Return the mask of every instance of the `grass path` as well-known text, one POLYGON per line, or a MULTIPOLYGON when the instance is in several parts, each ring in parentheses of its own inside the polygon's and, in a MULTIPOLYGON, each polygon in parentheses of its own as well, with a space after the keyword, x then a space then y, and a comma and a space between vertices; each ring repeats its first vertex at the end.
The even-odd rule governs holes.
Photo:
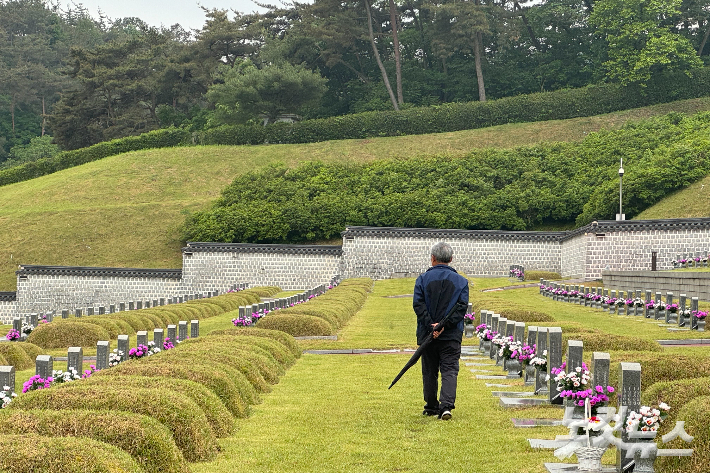
MULTIPOLYGON (((550 461, 551 453, 535 451, 526 446, 530 430, 512 428, 511 412, 499 408, 488 387, 462 364, 459 379, 457 404, 452 421, 444 422, 422 416, 421 376, 419 366, 413 367, 390 391, 386 388, 410 355, 395 354, 347 355, 305 355, 292 367, 260 405, 254 407, 250 417, 239 421, 238 435, 220 441, 223 451, 217 461, 190 465, 193 473, 250 472, 433 472, 490 472, 543 473, 543 462, 550 461)), ((415 326, 410 298, 385 298, 387 296, 411 293, 413 279, 377 281, 365 306, 342 332, 342 341, 331 343, 330 347, 349 347, 371 341, 371 346, 387 347, 412 346, 415 326)), ((553 406, 525 410, 525 416, 559 418, 562 412, 553 406)), ((545 430, 544 435, 564 434, 564 427, 545 430)), ((513 389, 521 389, 522 381, 512 381, 513 389)))

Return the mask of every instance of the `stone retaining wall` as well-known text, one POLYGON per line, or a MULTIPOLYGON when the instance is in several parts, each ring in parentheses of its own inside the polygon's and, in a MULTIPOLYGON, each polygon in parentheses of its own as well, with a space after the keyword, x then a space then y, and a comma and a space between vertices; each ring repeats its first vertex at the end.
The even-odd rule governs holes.
POLYGON ((686 294, 688 298, 696 297, 704 301, 710 301, 710 272, 661 271, 602 271, 604 286, 624 290, 635 289, 651 290, 653 294, 660 291, 665 298, 666 292, 672 292, 676 299, 681 294, 686 294))

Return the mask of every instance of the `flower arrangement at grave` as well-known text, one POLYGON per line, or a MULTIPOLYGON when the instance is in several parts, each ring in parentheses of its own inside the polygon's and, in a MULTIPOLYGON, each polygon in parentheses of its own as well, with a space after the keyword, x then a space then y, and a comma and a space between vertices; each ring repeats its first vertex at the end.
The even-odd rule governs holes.
POLYGON ((557 389, 560 393, 561 398, 573 400, 574 405, 581 407, 585 406, 585 400, 588 400, 592 409, 592 413, 595 413, 596 409, 605 403, 609 401, 609 394, 616 392, 612 386, 597 386, 593 388, 589 387, 591 378, 591 374, 586 364, 582 362, 582 366, 568 373, 565 371, 567 363, 563 363, 559 368, 553 368, 551 371, 557 384, 557 389))
POLYGON ((679 309, 679 308, 678 304, 673 303, 671 304, 666 305, 666 310, 670 312, 671 313, 677 313, 679 309))
POLYGON ((538 369, 543 372, 547 372, 547 350, 544 350, 540 356, 535 356, 529 360, 528 364, 538 369))
POLYGON ((6 335, 6 339, 9 341, 15 341, 19 340, 21 336, 19 331, 14 329, 11 329, 6 335))
POLYGON ((8 406, 17 395, 17 394, 13 392, 9 386, 4 386, 2 391, 0 391, 0 410, 8 406))
POLYGON ((53 377, 43 378, 39 375, 34 375, 27 381, 23 384, 23 388, 22 393, 24 393, 35 390, 50 388, 53 380, 53 377))
POLYGON ((530 364, 530 360, 534 357, 536 349, 535 343, 532 347, 528 345, 519 344, 522 345, 518 350, 517 346, 510 358, 514 360, 518 360, 524 368, 530 364))
POLYGON ((152 355, 161 352, 160 348, 156 347, 154 342, 150 341, 147 345, 141 344, 129 350, 129 359, 136 359, 152 355))
POLYGON ((240 327, 246 327, 252 325, 252 321, 250 318, 243 317, 239 317, 232 319, 233 326, 240 327))
POLYGON ((75 381, 81 379, 81 377, 77 371, 73 367, 66 371, 58 370, 53 370, 52 375, 52 384, 63 384, 69 382, 75 381))
MULTIPOLYGON (((492 341, 498 334, 498 332, 492 330, 486 326, 485 325, 485 329, 481 332, 478 332, 477 335, 480 340, 493 342, 492 341)), ((482 324, 480 325, 484 325, 486 324, 482 324)))
POLYGON ((656 309, 660 310, 658 311, 666 310, 666 304, 664 301, 660 300, 655 302, 654 303, 653 308, 656 309))
POLYGON ((519 268, 515 268, 510 270, 509 275, 510 278, 516 278, 520 280, 524 280, 524 270, 518 269, 519 268))
POLYGON ((479 325, 475 327, 475 333, 479 340, 487 340, 484 337, 485 332, 489 330, 488 325, 484 323, 485 324, 479 324, 479 325))
POLYGON ((174 345, 169 337, 166 337, 163 342, 163 350, 168 350, 174 348, 174 345))
POLYGON ((510 341, 512 337, 506 337, 505 335, 495 332, 494 331, 495 334, 491 340, 492 344, 497 346, 499 350, 502 346, 506 344, 510 341))
POLYGON ((615 305, 618 307, 624 307, 626 304, 626 299, 622 298, 617 298, 615 301, 615 305))
POLYGON ((475 312, 471 313, 468 313, 464 315, 464 323, 468 325, 472 325, 475 321, 475 312))
POLYGON ((655 408, 647 406, 641 406, 638 412, 634 411, 630 411, 626 417, 624 429, 628 432, 656 432, 667 417, 670 408, 667 404, 662 402, 655 408))
POLYGON ((579 291, 575 290, 573 290, 569 292, 569 296, 572 297, 576 298, 580 295, 579 291))
POLYGON ((520 342, 513 341, 513 336, 501 336, 499 339, 499 343, 496 343, 499 347, 498 353, 499 357, 503 358, 510 361, 513 351, 518 350, 521 348, 520 342))
POLYGON ((610 306, 615 306, 618 298, 605 296, 606 300, 606 303, 603 298, 602 301, 602 302, 610 306))
POLYGON ((643 308, 645 304, 644 300, 639 297, 637 297, 633 299, 633 307, 639 308, 643 308))
POLYGON ((117 349, 114 349, 112 353, 109 354, 108 365, 109 367, 113 367, 118 365, 118 364, 122 362, 123 358, 124 352, 117 349))
POLYGON ((21 332, 26 335, 30 335, 35 328, 33 325, 24 323, 22 325, 21 332))
POLYGON ((704 311, 696 310, 698 311, 692 311, 691 314, 694 317, 698 320, 705 320, 708 314, 708 312, 704 311))
POLYGON ((85 372, 82 374, 82 379, 86 379, 90 377, 91 377, 91 375, 97 371, 95 365, 91 365, 90 364, 89 369, 83 371, 85 372))

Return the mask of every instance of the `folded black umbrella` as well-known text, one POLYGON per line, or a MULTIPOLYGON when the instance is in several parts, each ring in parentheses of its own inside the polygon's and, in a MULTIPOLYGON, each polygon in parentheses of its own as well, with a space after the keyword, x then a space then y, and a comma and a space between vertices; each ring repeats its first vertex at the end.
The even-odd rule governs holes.
POLYGON ((406 371, 417 363, 426 347, 430 344, 433 339, 433 332, 438 332, 444 325, 452 314, 458 310, 465 309, 467 308, 467 304, 458 301, 454 306, 438 324, 434 328, 427 336, 421 344, 413 354, 409 361, 405 365, 399 373, 394 379, 388 389, 389 389, 403 376, 406 371))

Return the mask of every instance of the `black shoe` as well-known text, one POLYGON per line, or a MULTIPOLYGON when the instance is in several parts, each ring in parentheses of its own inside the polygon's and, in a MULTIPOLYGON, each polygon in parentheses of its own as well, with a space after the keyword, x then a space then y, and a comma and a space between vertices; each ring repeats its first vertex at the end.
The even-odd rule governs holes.
POLYGON ((425 409, 422 413, 422 415, 427 416, 438 416, 438 411, 429 410, 425 409))

